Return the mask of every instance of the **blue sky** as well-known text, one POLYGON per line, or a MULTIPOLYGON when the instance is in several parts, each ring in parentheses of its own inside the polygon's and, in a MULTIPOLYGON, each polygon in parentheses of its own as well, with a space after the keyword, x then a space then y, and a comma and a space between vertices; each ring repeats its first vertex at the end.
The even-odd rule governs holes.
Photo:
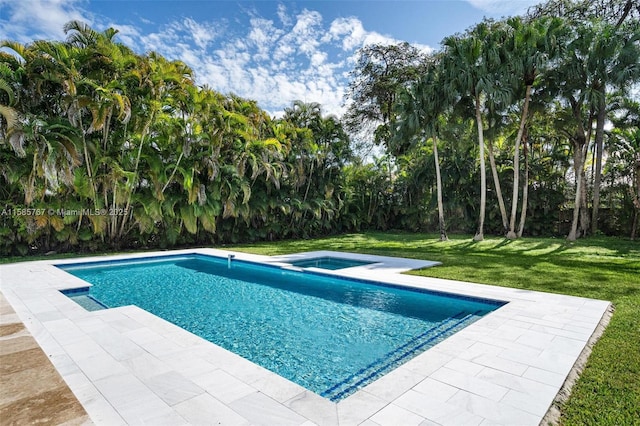
POLYGON ((542 1, 536 0, 320 0, 313 1, 231 0, 0 0, 0 39, 16 40, 25 43, 38 39, 64 39, 63 24, 72 19, 82 20, 99 30, 112 26, 120 31, 117 39, 141 53, 154 50, 168 58, 183 60, 194 70, 198 84, 205 84, 223 93, 234 93, 257 101, 261 107, 276 116, 295 99, 321 103, 324 113, 340 115, 343 109, 345 91, 358 49, 368 44, 407 41, 426 51, 439 48, 440 41, 448 35, 463 31, 486 16, 496 18, 524 13, 528 7, 542 1))

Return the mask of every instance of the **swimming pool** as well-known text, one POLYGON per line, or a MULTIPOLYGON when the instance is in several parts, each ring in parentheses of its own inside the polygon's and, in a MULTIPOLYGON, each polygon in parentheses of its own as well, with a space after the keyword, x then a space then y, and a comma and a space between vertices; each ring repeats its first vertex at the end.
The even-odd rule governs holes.
POLYGON ((335 270, 371 264, 376 262, 356 260, 343 258, 331 257, 325 256, 327 257, 321 257, 291 261, 291 265, 304 268, 312 267, 330 270, 335 270))
POLYGON ((258 364, 333 401, 339 401, 481 317, 501 306, 503 302, 416 290, 352 279, 344 279, 319 273, 293 271, 282 268, 235 260, 229 264, 226 258, 198 255, 156 257, 145 259, 65 265, 59 267, 92 284, 89 296, 100 303, 112 307, 134 304, 187 330, 258 364))

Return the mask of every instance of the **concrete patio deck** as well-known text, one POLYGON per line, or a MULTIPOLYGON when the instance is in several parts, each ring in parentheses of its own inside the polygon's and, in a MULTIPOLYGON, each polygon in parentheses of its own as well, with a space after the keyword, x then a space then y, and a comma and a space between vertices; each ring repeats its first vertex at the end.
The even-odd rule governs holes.
MULTIPOLYGON (((134 306, 88 312, 57 290, 87 285, 52 265, 77 262, 78 260, 42 261, 0 265, 0 290, 86 411, 91 421, 100 425, 148 424, 309 425, 407 425, 454 424, 477 425, 500 424, 537 425, 541 421, 610 304, 604 301, 468 283, 403 275, 396 273, 414 266, 387 258, 378 263, 332 272, 357 278, 506 301, 505 305, 338 403, 331 402, 265 369, 134 306)), ((201 249, 108 257, 112 259, 197 252, 225 257, 231 252, 209 249, 201 249)), ((233 253, 236 259, 273 263, 286 262, 286 258, 233 253)), ((105 258, 82 258, 83 262, 105 258)))

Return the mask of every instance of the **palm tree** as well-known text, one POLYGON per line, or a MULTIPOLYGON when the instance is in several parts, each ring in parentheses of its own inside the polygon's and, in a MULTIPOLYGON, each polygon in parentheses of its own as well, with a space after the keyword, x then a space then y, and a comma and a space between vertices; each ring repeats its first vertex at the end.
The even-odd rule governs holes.
MULTIPOLYGON (((136 135, 137 147, 132 166, 133 181, 126 187, 127 191, 123 211, 130 212, 134 194, 140 185, 140 166, 144 148, 153 151, 149 139, 153 137, 152 128, 158 123, 163 121, 158 118, 164 114, 170 114, 177 108, 176 99, 183 97, 183 93, 188 85, 193 85, 192 72, 182 61, 169 61, 153 52, 141 60, 136 68, 130 74, 138 80, 140 93, 136 94, 142 102, 137 105, 138 112, 136 120, 133 124, 133 131, 136 135)), ((133 213, 122 215, 116 238, 122 238, 126 233, 127 225, 133 213)))
POLYGON ((613 130, 611 137, 616 149, 610 161, 612 166, 616 166, 622 170, 623 179, 627 181, 628 195, 631 201, 633 208, 633 217, 630 235, 631 240, 636 238, 638 228, 640 220, 640 127, 629 127, 627 128, 617 128, 613 130))
POLYGON ((75 145, 78 136, 75 129, 60 119, 52 119, 48 122, 33 115, 29 114, 20 125, 20 131, 29 156, 32 162, 32 168, 25 185, 25 204, 30 205, 34 200, 37 194, 42 198, 48 190, 55 194, 60 186, 60 180, 69 185, 74 181, 74 167, 80 165, 80 158, 75 145), (42 177, 43 185, 38 185, 37 179, 42 177))
POLYGON ((640 103, 632 100, 622 100, 620 107, 620 111, 613 120, 613 128, 609 134, 609 141, 611 145, 611 153, 607 161, 607 174, 623 188, 622 195, 625 199, 629 199, 633 212, 630 235, 631 240, 636 238, 640 221, 640 103))
POLYGON ((443 69, 448 73, 444 77, 449 92, 456 93, 461 97, 471 97, 473 102, 479 149, 481 182, 479 223, 474 240, 479 241, 484 240, 484 225, 486 205, 486 176, 484 130, 482 111, 484 101, 487 96, 495 96, 500 94, 493 76, 500 59, 497 46, 493 43, 487 43, 492 30, 491 22, 483 21, 472 30, 466 33, 464 37, 455 35, 445 38, 444 43, 443 69))
MULTIPOLYGON (((503 129, 505 122, 504 115, 505 106, 501 105, 496 105, 493 99, 488 99, 487 105, 487 119, 488 125, 486 135, 486 142, 488 155, 497 199, 502 222, 502 228, 503 234, 506 234, 508 229, 508 220, 496 161, 494 153, 494 142, 500 137, 500 133, 503 129)), ((496 76, 496 79, 505 78, 496 76)), ((497 147, 501 148, 501 144, 497 147)))
MULTIPOLYGON (((513 163, 513 187, 511 211, 507 238, 513 239, 518 236, 515 231, 515 225, 519 192, 519 171, 520 148, 529 114, 529 105, 533 87, 541 71, 549 62, 555 52, 555 34, 563 22, 558 19, 542 18, 525 23, 521 18, 512 18, 507 21, 507 25, 511 27, 513 32, 508 49, 515 79, 517 86, 524 85, 525 89, 524 98, 521 114, 520 123, 515 141, 513 163)), ((526 209, 523 197, 522 212, 526 209)))
POLYGON ((596 111, 595 147, 596 151, 596 157, 591 226, 591 232, 596 233, 598 226, 598 221, 600 198, 605 123, 607 111, 607 92, 609 88, 627 91, 629 86, 640 81, 640 27, 637 22, 619 26, 606 23, 598 23, 594 26, 594 30, 586 66, 590 75, 591 92, 589 94, 596 111))
POLYGON ((4 96, 0 98, 0 141, 4 142, 8 140, 12 144, 14 151, 18 154, 24 154, 21 144, 17 143, 19 138, 11 138, 11 134, 19 127, 19 111, 15 108, 17 103, 16 94, 17 76, 16 68, 21 68, 17 60, 6 52, 0 52, 0 95, 3 91, 4 96), (13 68, 9 65, 12 64, 13 68))
POLYGON ((526 129, 521 137, 523 144, 523 155, 525 159, 524 178, 522 198, 522 206, 521 210, 519 226, 517 234, 517 238, 521 238, 523 234, 527 215, 528 204, 529 184, 529 151, 527 142, 526 129))
POLYGON ((586 182, 584 166, 589 142, 591 138, 594 109, 589 107, 588 103, 589 85, 589 71, 587 67, 587 61, 593 33, 586 23, 575 27, 563 26, 563 30, 558 33, 558 45, 562 47, 556 66, 548 70, 545 77, 545 89, 560 100, 559 105, 562 109, 557 116, 557 129, 570 140, 573 150, 573 164, 575 173, 576 187, 572 225, 567 239, 572 242, 580 235, 586 235, 589 228, 589 217, 586 204, 586 182))
MULTIPOLYGON (((442 183, 438 150, 438 136, 441 117, 449 107, 444 87, 441 81, 442 70, 432 65, 419 81, 406 90, 400 92, 399 100, 396 109, 398 117, 394 130, 393 144, 397 146, 415 146, 416 136, 418 140, 431 138, 432 142, 436 179, 436 185, 438 212, 438 222, 441 242, 447 240, 442 193, 442 183)), ((393 150, 399 152, 402 148, 397 148, 393 150)))
MULTIPOLYGON (((39 192, 44 195, 46 189, 56 192, 59 187, 59 178, 67 184, 73 183, 73 169, 80 164, 80 158, 77 152, 76 142, 80 137, 80 132, 75 130, 72 121, 63 117, 37 115, 39 107, 30 111, 32 106, 23 102, 33 102, 32 98, 45 98, 29 91, 31 87, 21 87, 22 106, 15 105, 23 111, 19 111, 8 105, 4 109, 6 125, 3 130, 16 154, 32 156, 32 167, 25 186, 25 201, 27 205, 33 201, 37 184, 36 179, 41 176, 45 181, 39 192)), ((75 68, 75 51, 58 42, 44 42, 38 41, 26 46, 15 42, 3 41, 2 46, 12 50, 17 56, 7 60, 2 66, 3 74, 16 79, 17 73, 26 75, 35 88, 46 87, 62 97, 46 96, 52 104, 48 105, 53 111, 68 112, 72 109, 73 98, 77 97, 76 84, 82 79, 75 68), (20 70, 12 71, 6 64, 11 63, 20 70), (45 86, 51 82, 54 86, 45 86)), ((5 79, 2 88, 6 91, 10 103, 14 104, 14 89, 5 79)))
POLYGON ((285 109, 285 113, 282 120, 291 126, 292 136, 289 140, 290 144, 287 161, 290 165, 288 175, 292 191, 291 195, 293 210, 289 227, 293 229, 298 221, 302 227, 308 223, 309 227, 321 229, 328 226, 328 217, 336 217, 343 204, 340 200, 340 179, 341 168, 352 156, 349 146, 349 139, 340 122, 333 116, 323 117, 320 104, 294 101, 291 107, 285 109))

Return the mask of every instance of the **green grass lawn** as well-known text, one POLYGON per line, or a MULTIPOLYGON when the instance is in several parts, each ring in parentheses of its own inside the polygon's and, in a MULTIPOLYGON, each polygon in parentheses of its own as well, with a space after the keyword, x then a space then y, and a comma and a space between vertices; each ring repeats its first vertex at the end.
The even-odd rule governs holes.
MULTIPOLYGON (((621 239, 602 237, 583 239, 575 243, 567 243, 564 239, 532 238, 511 241, 500 238, 490 238, 478 243, 472 241, 471 236, 453 236, 449 242, 439 242, 436 235, 385 232, 344 235, 321 239, 272 242, 227 246, 228 249, 266 255, 276 255, 315 250, 333 250, 441 261, 442 266, 410 272, 416 275, 443 278, 579 296, 612 301, 615 307, 614 315, 603 336, 595 346, 585 370, 573 389, 571 397, 562 408, 562 425, 640 425, 640 243, 621 239)), ((31 260, 36 258, 4 258, 0 262, 31 260)), ((66 254, 53 256, 58 258, 75 256, 66 254)))
POLYGON ((439 242, 436 235, 385 232, 377 233, 353 234, 321 239, 254 244, 233 246, 234 250, 269 255, 276 255, 302 251, 333 250, 441 261, 442 266, 410 272, 415 275, 443 278, 579 296, 612 301, 615 307, 614 315, 603 336, 594 348, 584 372, 573 389, 571 397, 561 409, 561 423, 567 425, 640 425, 640 243, 621 239, 602 237, 584 239, 574 243, 567 243, 564 239, 530 238, 512 241, 501 238, 490 238, 478 243, 472 241, 470 236, 453 236, 449 242, 439 242))

